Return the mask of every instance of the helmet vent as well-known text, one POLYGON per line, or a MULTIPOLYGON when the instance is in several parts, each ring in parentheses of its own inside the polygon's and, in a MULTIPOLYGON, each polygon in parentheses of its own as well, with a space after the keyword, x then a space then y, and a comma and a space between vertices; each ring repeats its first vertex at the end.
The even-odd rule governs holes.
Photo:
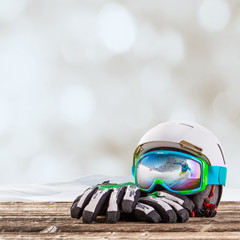
POLYGON ((226 164, 223 152, 221 146, 218 144, 217 144, 220 150, 223 160, 224 164, 226 165, 226 164))
POLYGON ((179 123, 182 125, 188 126, 189 127, 193 128, 195 127, 185 123, 179 123))

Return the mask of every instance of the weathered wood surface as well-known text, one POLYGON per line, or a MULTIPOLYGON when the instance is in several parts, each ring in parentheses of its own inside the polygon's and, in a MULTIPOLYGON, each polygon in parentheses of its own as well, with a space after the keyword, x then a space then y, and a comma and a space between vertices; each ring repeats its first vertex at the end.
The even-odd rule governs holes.
POLYGON ((163 224, 165 223, 153 224, 141 222, 125 221, 121 221, 116 224, 105 224, 105 217, 99 217, 95 223, 91 224, 83 224, 81 220, 77 220, 70 218, 69 211, 71 204, 70 202, 0 202, 0 240, 11 239, 88 239, 183 239, 187 240, 192 239, 240 239, 240 202, 223 202, 220 204, 219 211, 216 217, 212 218, 191 218, 187 223, 163 224))

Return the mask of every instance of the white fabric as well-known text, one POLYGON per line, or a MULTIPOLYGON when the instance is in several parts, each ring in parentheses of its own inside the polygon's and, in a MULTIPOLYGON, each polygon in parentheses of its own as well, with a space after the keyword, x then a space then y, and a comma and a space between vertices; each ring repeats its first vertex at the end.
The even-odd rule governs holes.
POLYGON ((109 189, 105 189, 102 191, 98 191, 92 196, 91 200, 88 205, 84 208, 85 211, 94 212, 95 212, 96 207, 103 195, 108 191, 109 191, 109 189))
POLYGON ((181 205, 183 205, 184 201, 184 200, 181 199, 165 192, 158 191, 157 195, 160 197, 162 196, 163 197, 167 198, 176 202, 180 204, 181 205))
POLYGON ((126 189, 125 195, 123 199, 123 200, 127 200, 134 201, 134 198, 136 194, 136 190, 138 189, 137 187, 132 185, 128 185, 126 189))
POLYGON ((78 201, 77 207, 82 208, 82 206, 86 198, 93 189, 94 188, 90 188, 86 190, 81 197, 79 203, 78 201))
POLYGON ((162 198, 163 201, 167 203, 171 206, 173 207, 178 211, 182 210, 184 208, 182 206, 175 202, 166 198, 162 198))
POLYGON ((154 211, 154 208, 148 205, 141 203, 139 203, 137 204, 135 209, 143 212, 147 215, 151 212, 154 211))
POLYGON ((155 202, 164 208, 165 211, 168 211, 173 209, 165 202, 159 198, 155 198, 151 196, 149 196, 144 199, 146 199, 151 200, 149 201, 155 202))
POLYGON ((112 211, 116 211, 118 210, 117 199, 118 192, 119 192, 121 188, 118 188, 117 190, 115 187, 111 194, 109 201, 109 205, 107 210, 108 212, 112 211))

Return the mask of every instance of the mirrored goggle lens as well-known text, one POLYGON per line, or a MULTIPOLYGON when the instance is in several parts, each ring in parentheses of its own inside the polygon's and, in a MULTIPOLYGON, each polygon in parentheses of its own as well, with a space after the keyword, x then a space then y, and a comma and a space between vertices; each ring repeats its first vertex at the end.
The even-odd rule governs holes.
POLYGON ((191 157, 186 154, 170 151, 166 151, 158 151, 150 152, 142 156, 137 165, 136 174, 138 184, 140 188, 146 189, 150 188, 156 179, 161 179, 170 189, 179 191, 182 190, 191 190, 199 188, 201 183, 201 165, 197 160, 193 160, 191 157))

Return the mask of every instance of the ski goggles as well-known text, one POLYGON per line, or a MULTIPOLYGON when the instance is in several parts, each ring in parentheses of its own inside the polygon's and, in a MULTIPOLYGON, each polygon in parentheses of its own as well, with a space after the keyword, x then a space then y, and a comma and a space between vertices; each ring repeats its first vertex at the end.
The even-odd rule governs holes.
POLYGON ((189 194, 193 194, 204 190, 207 185, 225 185, 226 179, 226 175, 227 171, 226 167, 218 166, 209 166, 206 161, 202 159, 189 154, 177 151, 167 150, 154 150, 156 151, 151 151, 144 154, 137 160, 135 164, 132 168, 132 173, 135 179, 135 183, 142 191, 151 192, 155 187, 158 184, 164 187, 164 188, 173 192, 185 195, 189 194))

